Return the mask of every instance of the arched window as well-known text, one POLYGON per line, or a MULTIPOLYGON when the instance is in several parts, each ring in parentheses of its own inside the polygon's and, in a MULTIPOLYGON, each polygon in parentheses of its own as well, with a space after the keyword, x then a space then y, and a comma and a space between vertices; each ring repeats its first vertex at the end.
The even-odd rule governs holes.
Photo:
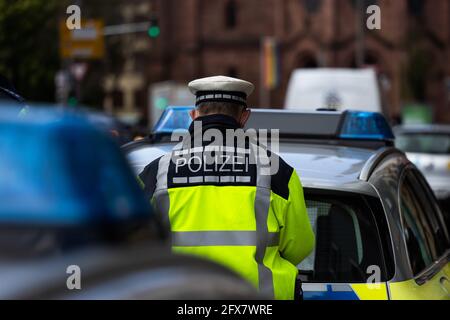
POLYGON ((350 0, 351 3, 354 8, 356 9, 361 7, 365 13, 367 7, 372 6, 370 5, 375 5, 379 2, 376 0, 350 0))
POLYGON ((418 16, 422 15, 423 12, 424 2, 423 0, 408 0, 408 7, 409 13, 415 16, 418 16))
POLYGON ((226 5, 225 10, 225 25, 227 29, 234 29, 237 25, 237 5, 235 1, 234 0, 230 0, 226 5))
POLYGON ((315 13, 319 11, 321 6, 322 2, 321 0, 303 0, 303 3, 306 9, 309 13, 315 13))
MULTIPOLYGON (((370 51, 366 51, 364 54, 363 66, 368 67, 372 67, 378 70, 380 66, 380 61, 379 56, 376 52, 370 51)), ((354 69, 359 68, 357 61, 356 52, 352 57, 350 68, 354 69)))
POLYGON ((230 77, 237 78, 238 76, 238 72, 236 68, 237 67, 231 66, 233 67, 229 67, 227 71, 227 75, 230 77))
POLYGON ((307 68, 309 69, 314 68, 318 68, 319 66, 319 64, 315 56, 312 52, 308 52, 300 54, 299 54, 297 58, 297 68, 307 68))

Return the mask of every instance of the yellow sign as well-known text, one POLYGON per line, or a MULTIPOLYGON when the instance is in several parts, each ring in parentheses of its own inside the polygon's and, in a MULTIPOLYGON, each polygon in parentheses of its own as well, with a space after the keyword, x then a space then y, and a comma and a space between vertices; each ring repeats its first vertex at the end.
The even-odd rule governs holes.
POLYGON ((81 29, 70 30, 67 26, 65 21, 60 21, 60 54, 62 59, 71 58, 100 59, 104 57, 104 41, 103 30, 104 24, 102 20, 94 19, 86 20, 81 22, 81 29))

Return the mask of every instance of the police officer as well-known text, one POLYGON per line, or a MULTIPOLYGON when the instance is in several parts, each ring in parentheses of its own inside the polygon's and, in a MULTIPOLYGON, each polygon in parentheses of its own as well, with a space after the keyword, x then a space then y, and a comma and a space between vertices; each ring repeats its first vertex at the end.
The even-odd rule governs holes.
POLYGON ((302 186, 296 171, 258 140, 244 135, 244 143, 238 133, 233 139, 227 139, 232 132, 241 132, 250 115, 246 100, 255 88, 250 82, 227 77, 219 76, 195 80, 189 84, 189 88, 196 97, 196 107, 191 113, 193 122, 184 141, 170 153, 150 163, 139 176, 147 195, 152 201, 157 212, 165 217, 170 226, 172 247, 175 252, 198 255, 212 260, 230 268, 252 283, 264 295, 277 299, 294 299, 296 290, 297 266, 313 249, 314 237, 306 209, 302 186))

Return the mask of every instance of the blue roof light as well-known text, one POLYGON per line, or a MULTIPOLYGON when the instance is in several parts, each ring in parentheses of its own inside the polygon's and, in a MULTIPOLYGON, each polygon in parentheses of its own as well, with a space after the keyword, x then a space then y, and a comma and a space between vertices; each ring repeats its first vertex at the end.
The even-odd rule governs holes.
POLYGON ((16 112, 0 112, 0 223, 28 225, 91 225, 105 222, 118 223, 150 218, 151 209, 133 174, 118 147, 110 137, 98 130, 83 116, 72 112, 53 109, 31 109, 26 117, 18 118, 16 112))
POLYGON ((187 130, 192 122, 189 112, 195 108, 191 106, 176 107, 170 106, 166 108, 161 117, 155 126, 152 132, 159 134, 170 134, 177 130, 187 130))
POLYGON ((379 113, 370 112, 348 111, 344 113, 344 120, 340 134, 340 138, 345 139, 368 140, 393 141, 395 138, 391 128, 384 116, 379 113))

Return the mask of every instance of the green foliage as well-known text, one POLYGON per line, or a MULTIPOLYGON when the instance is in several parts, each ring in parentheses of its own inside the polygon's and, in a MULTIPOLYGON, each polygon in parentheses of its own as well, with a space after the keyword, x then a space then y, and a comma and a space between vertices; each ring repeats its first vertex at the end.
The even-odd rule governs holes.
POLYGON ((53 0, 0 0, 0 73, 7 77, 15 86, 21 95, 30 101, 54 101, 54 74, 59 69, 58 42, 58 15, 65 11, 60 9, 63 1, 53 0))

